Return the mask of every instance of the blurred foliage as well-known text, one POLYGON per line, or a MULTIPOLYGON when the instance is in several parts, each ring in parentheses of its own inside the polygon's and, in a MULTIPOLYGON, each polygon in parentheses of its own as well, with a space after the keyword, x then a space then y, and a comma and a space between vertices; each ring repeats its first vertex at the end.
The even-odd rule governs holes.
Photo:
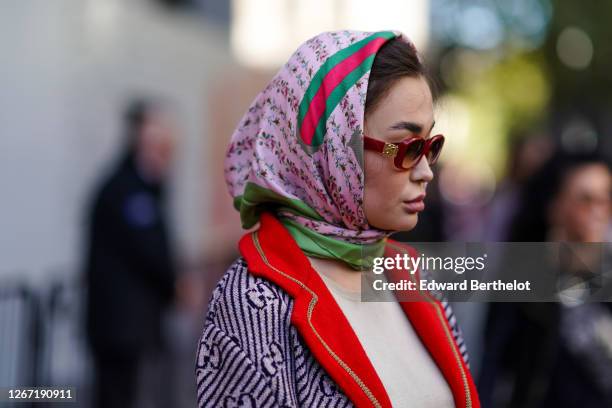
POLYGON ((612 95, 610 91, 612 84, 612 48, 609 44, 612 33, 612 26, 609 21, 612 14, 612 2, 606 1, 567 1, 555 0, 554 5, 554 15, 544 49, 546 59, 550 64, 550 80, 554 85, 554 100, 562 106, 581 104, 590 106, 596 109, 603 108, 610 110, 612 95), (578 27, 585 31, 593 43, 594 53, 592 63, 585 70, 574 70, 560 63, 557 54, 557 39, 562 30, 569 26, 578 27))
POLYGON ((432 0, 432 30, 437 48, 433 52, 434 66, 438 67, 444 93, 469 116, 468 136, 460 138, 462 143, 469 143, 470 149, 463 148, 453 150, 459 160, 482 160, 500 177, 505 169, 506 149, 510 137, 518 137, 536 132, 560 133, 564 122, 576 111, 583 116, 595 118, 606 116, 611 107, 609 90, 612 85, 612 49, 605 44, 612 31, 604 16, 612 16, 612 2, 544 0, 432 0), (593 46, 593 58, 584 69, 571 68, 560 60, 558 48, 559 35, 568 27, 576 27, 593 46))

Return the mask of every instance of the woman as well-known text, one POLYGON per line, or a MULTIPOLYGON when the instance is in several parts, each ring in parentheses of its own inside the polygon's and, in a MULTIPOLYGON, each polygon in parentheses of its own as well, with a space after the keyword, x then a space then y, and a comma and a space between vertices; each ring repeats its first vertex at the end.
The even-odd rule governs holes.
MULTIPOLYGON (((490 303, 484 339, 483 364, 480 373, 479 389, 485 406, 532 407, 574 407, 591 408, 612 406, 612 361, 609 329, 612 325, 612 303, 608 302, 610 286, 605 276, 606 266, 610 264, 610 246, 598 244, 609 241, 609 231, 611 218, 612 174, 608 160, 597 152, 585 153, 570 153, 559 151, 551 158, 526 185, 521 205, 513 223, 514 227, 509 239, 518 242, 549 242, 564 243, 559 248, 559 258, 547 259, 529 259, 530 272, 557 277, 558 284, 549 283, 551 294, 559 298, 557 302, 527 302, 490 303)), ((552 244, 542 244, 541 248, 555 248, 552 244)), ((512 262, 511 271, 518 263, 512 262)), ((544 291, 540 291, 539 296, 545 296, 544 291)))
POLYGON ((259 223, 259 228, 240 239, 241 257, 230 267, 213 292, 199 345, 196 370, 199 406, 404 407, 479 407, 459 332, 447 304, 437 301, 360 303, 361 270, 367 268, 369 256, 406 253, 407 249, 386 239, 393 231, 413 229, 423 206, 426 185, 434 177, 430 168, 443 145, 443 136, 429 137, 434 122, 432 93, 422 65, 411 42, 400 32, 368 32, 343 31, 322 33, 304 43, 255 100, 235 130, 227 155, 225 177, 245 229, 259 223))

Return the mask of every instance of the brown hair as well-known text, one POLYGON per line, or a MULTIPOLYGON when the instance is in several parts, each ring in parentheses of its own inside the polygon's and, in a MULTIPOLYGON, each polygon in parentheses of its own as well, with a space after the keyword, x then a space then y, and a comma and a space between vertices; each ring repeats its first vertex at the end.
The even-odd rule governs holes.
POLYGON ((429 73, 417 56, 417 51, 412 44, 396 37, 386 42, 379 50, 376 55, 370 72, 365 107, 365 113, 371 112, 380 102, 395 83, 399 79, 403 77, 424 77, 427 81, 432 92, 434 99, 436 97, 434 83, 429 73))

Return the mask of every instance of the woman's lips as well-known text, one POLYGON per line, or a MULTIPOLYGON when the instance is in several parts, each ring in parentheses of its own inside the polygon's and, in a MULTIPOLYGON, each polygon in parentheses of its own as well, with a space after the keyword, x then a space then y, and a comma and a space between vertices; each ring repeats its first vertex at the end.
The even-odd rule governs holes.
POLYGON ((425 206, 425 205, 423 200, 425 196, 426 195, 422 194, 420 195, 414 199, 409 201, 403 201, 403 205, 405 210, 410 213, 414 213, 419 212, 424 210, 425 206))

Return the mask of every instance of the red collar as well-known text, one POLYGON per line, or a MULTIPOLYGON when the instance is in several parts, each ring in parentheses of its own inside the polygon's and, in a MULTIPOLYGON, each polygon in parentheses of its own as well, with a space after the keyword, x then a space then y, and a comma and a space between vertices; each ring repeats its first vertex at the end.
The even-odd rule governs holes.
MULTIPOLYGON (((308 259, 282 224, 270 213, 262 213, 260 227, 257 231, 245 234, 239 244, 240 251, 247 262, 250 273, 272 281, 288 293, 294 300, 291 322, 296 328, 317 360, 357 407, 391 407, 391 403, 382 383, 352 328, 319 275, 312 268, 308 259)), ((449 384, 457 407, 479 407, 477 392, 470 374, 455 343, 442 306, 437 300, 417 302, 400 302, 401 307, 449 384)), ((391 256, 407 249, 391 240, 384 255, 391 256)), ((397 271, 391 279, 410 275, 403 271, 397 271)))

